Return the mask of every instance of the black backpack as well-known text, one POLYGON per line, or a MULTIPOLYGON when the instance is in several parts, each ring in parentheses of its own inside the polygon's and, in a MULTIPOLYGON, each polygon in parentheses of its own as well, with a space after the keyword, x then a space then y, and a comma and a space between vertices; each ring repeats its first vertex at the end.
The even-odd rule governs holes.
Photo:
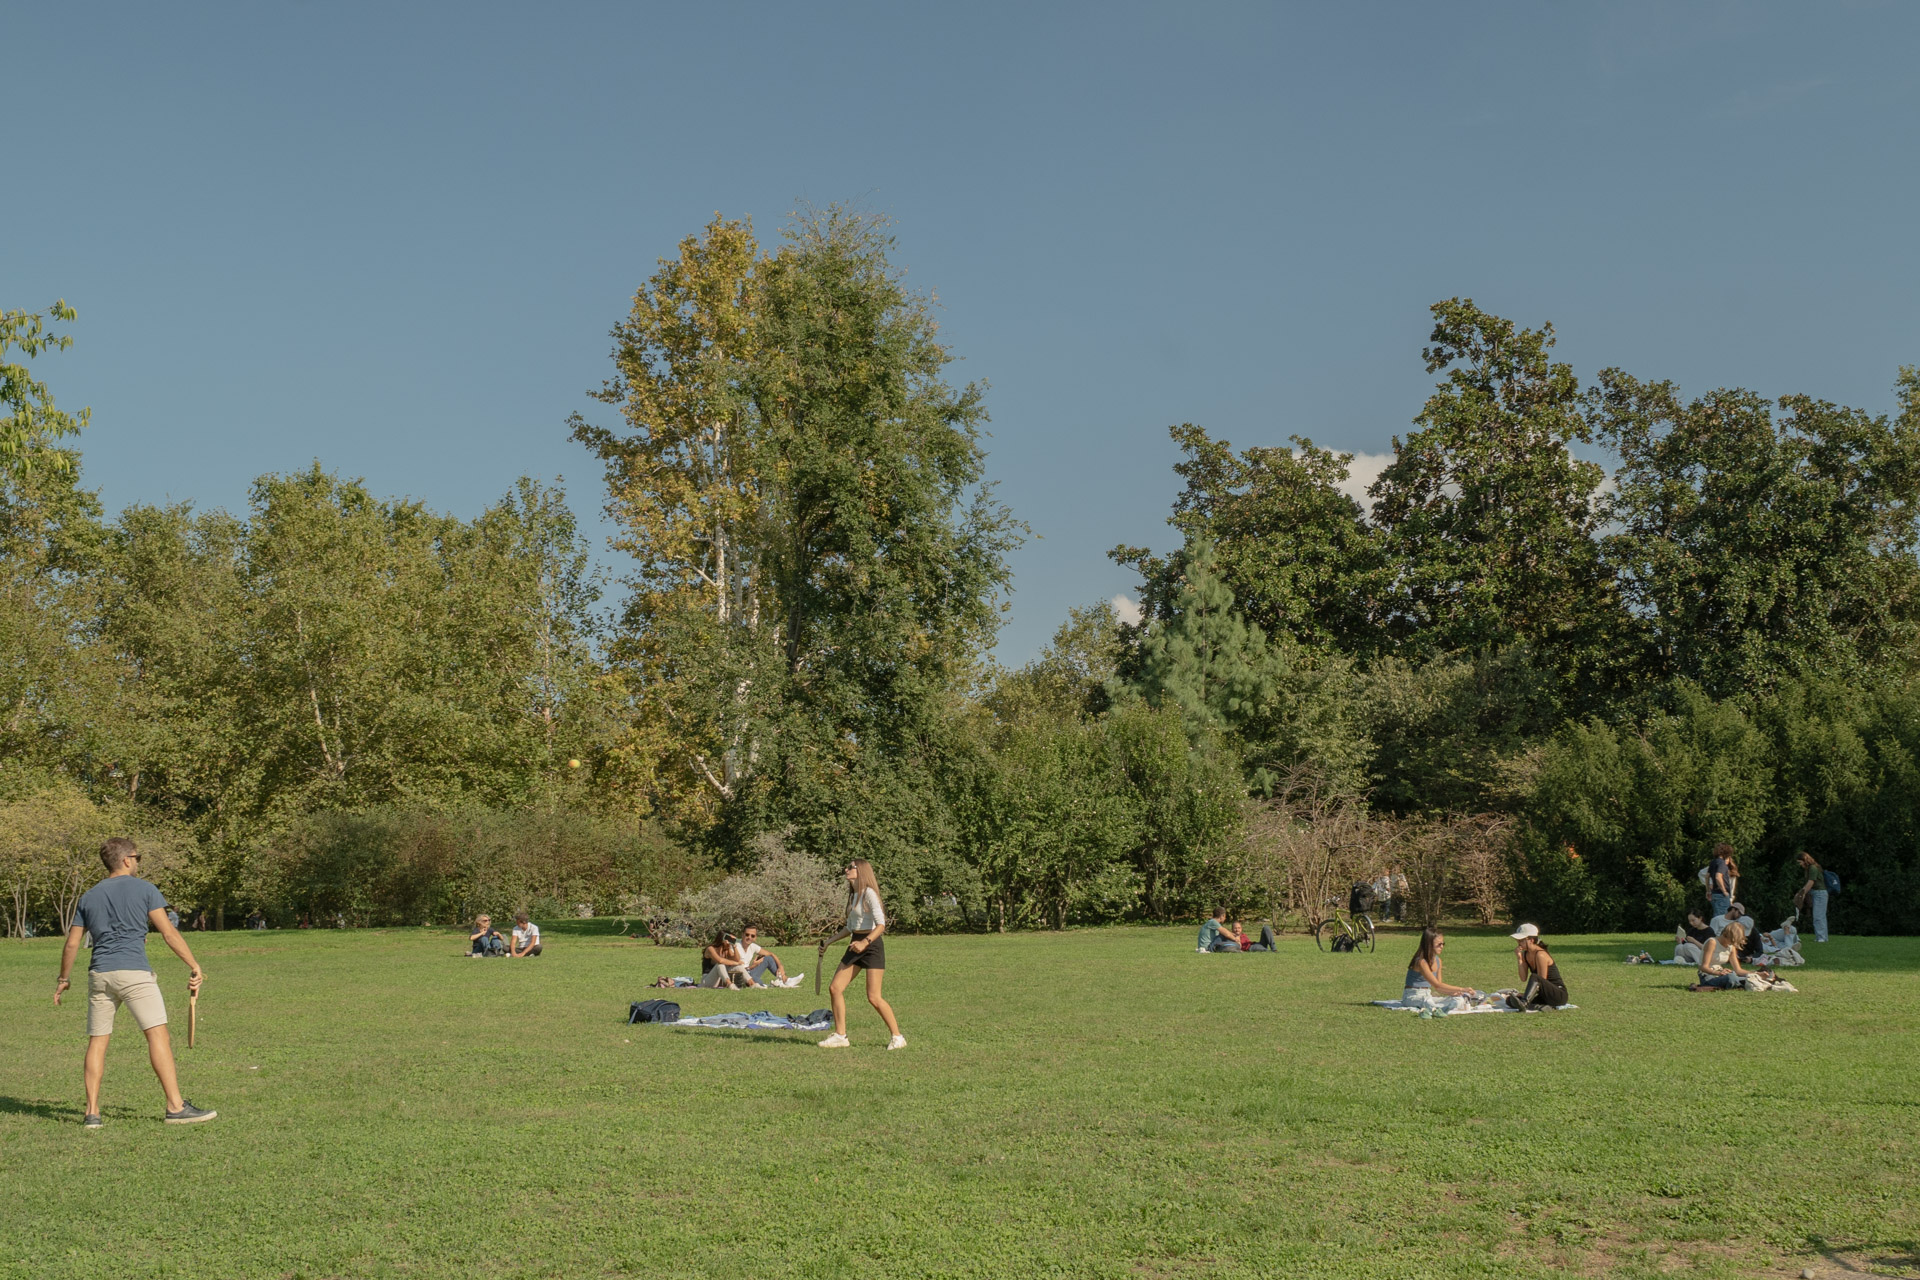
POLYGON ((662 999, 650 999, 631 1003, 628 1024, 643 1023, 676 1023, 681 1018, 681 1005, 662 999))

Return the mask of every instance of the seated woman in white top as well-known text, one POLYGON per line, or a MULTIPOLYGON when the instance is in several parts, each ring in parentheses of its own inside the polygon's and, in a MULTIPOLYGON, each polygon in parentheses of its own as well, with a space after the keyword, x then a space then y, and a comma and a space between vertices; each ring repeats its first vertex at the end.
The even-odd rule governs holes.
POLYGON ((1423 931, 1418 949, 1408 967, 1402 1004, 1452 1011, 1465 1006, 1480 993, 1471 988, 1447 984, 1442 977, 1445 936, 1434 928, 1428 926, 1423 931))
POLYGON ((1696 983, 1688 989, 1695 991, 1732 988, 1744 985, 1744 980, 1748 973, 1741 965, 1738 954, 1746 939, 1745 929, 1736 921, 1726 925, 1719 935, 1706 944, 1699 966, 1696 983))

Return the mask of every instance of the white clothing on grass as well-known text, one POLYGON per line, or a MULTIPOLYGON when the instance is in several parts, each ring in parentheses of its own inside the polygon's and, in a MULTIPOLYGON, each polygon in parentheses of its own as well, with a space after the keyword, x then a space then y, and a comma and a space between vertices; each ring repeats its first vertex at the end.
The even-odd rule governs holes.
POLYGON ((885 913, 878 892, 870 887, 861 891, 857 899, 849 905, 847 916, 847 929, 856 932, 866 932, 886 926, 885 913))
POLYGON ((1674 951, 1674 963, 1698 965, 1702 954, 1701 944, 1689 940, 1676 943, 1674 951))
POLYGON ((1431 1008, 1445 1012, 1451 1012, 1466 1007, 1470 1002, 1463 996, 1438 997, 1429 987, 1409 987, 1404 990, 1401 1002, 1404 1006, 1414 1008, 1431 1008))
POLYGON ((530 922, 524 925, 516 924, 512 931, 512 938, 516 948, 523 950, 531 946, 540 945, 540 932, 537 924, 530 922))

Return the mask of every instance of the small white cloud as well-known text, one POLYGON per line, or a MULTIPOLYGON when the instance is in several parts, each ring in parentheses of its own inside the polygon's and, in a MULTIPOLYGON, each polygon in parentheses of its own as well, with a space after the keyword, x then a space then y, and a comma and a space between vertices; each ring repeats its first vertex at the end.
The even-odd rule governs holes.
POLYGON ((1115 617, 1119 621, 1130 626, 1138 626, 1143 616, 1141 605, 1123 593, 1114 595, 1109 603, 1115 617))
POLYGON ((1366 490, 1377 478, 1382 470, 1396 459, 1393 453, 1373 453, 1355 452, 1348 467, 1348 478, 1337 486, 1339 490, 1354 499, 1366 514, 1370 514, 1371 502, 1366 490))

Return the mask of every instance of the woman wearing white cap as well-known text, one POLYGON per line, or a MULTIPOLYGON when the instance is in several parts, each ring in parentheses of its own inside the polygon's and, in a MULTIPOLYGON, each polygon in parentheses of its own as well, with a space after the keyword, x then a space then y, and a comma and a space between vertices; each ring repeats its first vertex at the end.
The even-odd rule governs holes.
POLYGON ((1526 983, 1520 995, 1507 997, 1509 1007, 1520 1010, 1557 1007, 1568 1003, 1568 993, 1555 962, 1535 925, 1529 923, 1521 925, 1511 936, 1517 942, 1516 953, 1519 975, 1526 983))

